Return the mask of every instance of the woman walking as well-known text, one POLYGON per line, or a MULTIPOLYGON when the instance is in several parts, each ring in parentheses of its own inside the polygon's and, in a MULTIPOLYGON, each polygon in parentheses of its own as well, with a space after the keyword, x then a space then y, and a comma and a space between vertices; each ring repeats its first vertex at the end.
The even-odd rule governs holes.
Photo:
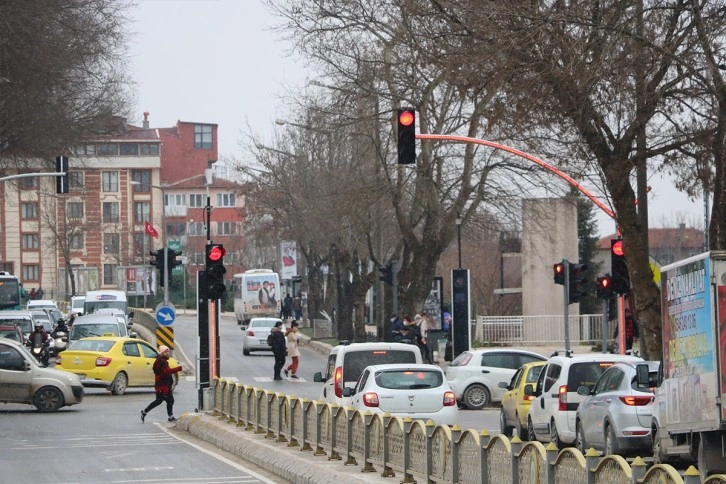
POLYGON ((299 333, 299 325, 297 321, 292 321, 290 327, 286 332, 288 356, 290 356, 292 361, 290 365, 284 370, 286 377, 291 373, 290 378, 295 379, 299 378, 296 374, 298 368, 300 352, 298 347, 300 334, 299 333))

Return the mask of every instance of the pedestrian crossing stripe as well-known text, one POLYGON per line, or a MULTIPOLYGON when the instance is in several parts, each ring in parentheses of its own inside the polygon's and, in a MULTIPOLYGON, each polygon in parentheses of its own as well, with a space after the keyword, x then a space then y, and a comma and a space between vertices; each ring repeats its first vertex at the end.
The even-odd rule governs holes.
MULTIPOLYGON (((273 377, 253 377, 253 379, 257 382, 269 382, 273 381, 273 377)), ((308 382, 303 378, 299 377, 298 379, 294 379, 288 378, 283 377, 284 380, 291 382, 308 382)))
POLYGON ((158 325, 156 331, 157 347, 163 345, 168 346, 170 350, 174 350, 174 331, 172 326, 164 326, 158 325))

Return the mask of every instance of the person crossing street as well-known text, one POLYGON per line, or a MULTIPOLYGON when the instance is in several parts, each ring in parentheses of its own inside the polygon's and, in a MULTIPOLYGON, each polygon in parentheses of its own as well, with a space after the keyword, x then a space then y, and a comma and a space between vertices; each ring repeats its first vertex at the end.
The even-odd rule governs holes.
POLYGON ((173 414, 174 397, 173 396, 173 374, 180 372, 183 368, 180 366, 173 368, 170 367, 168 361, 170 357, 170 350, 166 345, 161 345, 156 359, 153 365, 153 369, 155 376, 155 385, 156 399, 140 412, 142 424, 147 414, 154 408, 166 401, 168 422, 173 422, 177 420, 173 414))

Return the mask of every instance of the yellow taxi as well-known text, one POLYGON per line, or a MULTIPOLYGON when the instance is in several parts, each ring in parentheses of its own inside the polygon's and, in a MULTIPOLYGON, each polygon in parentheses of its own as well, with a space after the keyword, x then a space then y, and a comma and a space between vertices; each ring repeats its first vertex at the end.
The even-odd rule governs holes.
MULTIPOLYGON (((56 357, 55 368, 73 373, 79 376, 84 387, 104 387, 115 395, 123 395, 128 387, 153 387, 155 382, 155 376, 153 372, 153 365, 158 353, 157 349, 145 341, 136 338, 109 336, 104 335, 100 337, 89 337, 80 339, 56 357)), ((178 366, 178 362, 171 357, 168 362, 171 367, 178 366)), ((173 374, 175 386, 178 380, 178 374, 173 374)))
POLYGON ((528 440, 527 419, 529 410, 533 397, 524 394, 524 386, 529 383, 536 384, 543 366, 548 362, 544 361, 537 361, 524 364, 519 368, 513 376, 509 384, 505 382, 500 382, 499 387, 507 390, 504 394, 501 402, 500 413, 500 429, 503 434, 509 437, 517 435, 523 440, 528 440))

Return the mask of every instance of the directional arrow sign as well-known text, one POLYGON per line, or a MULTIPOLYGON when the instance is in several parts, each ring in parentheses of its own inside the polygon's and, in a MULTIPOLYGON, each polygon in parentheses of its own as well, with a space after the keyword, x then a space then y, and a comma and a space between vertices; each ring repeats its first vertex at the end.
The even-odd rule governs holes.
POLYGON ((175 319, 175 311, 173 307, 167 306, 157 307, 156 319, 159 325, 166 326, 171 326, 175 319))

